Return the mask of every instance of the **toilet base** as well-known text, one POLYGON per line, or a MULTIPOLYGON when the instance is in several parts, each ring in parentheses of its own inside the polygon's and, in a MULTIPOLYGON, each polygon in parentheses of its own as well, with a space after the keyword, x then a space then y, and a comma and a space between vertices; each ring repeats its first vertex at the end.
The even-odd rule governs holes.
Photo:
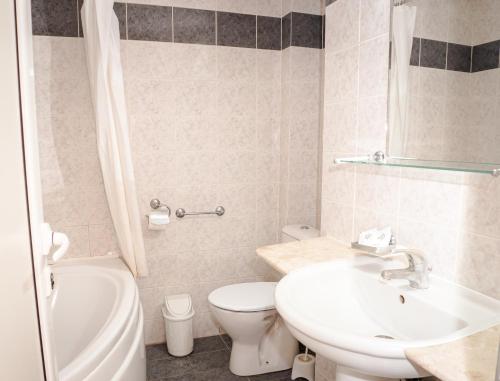
POLYGON ((239 376, 248 376, 274 372, 285 370, 292 368, 294 359, 299 351, 298 342, 291 334, 279 316, 276 321, 262 339, 259 344, 247 344, 238 342, 233 340, 229 368, 232 373, 239 376))

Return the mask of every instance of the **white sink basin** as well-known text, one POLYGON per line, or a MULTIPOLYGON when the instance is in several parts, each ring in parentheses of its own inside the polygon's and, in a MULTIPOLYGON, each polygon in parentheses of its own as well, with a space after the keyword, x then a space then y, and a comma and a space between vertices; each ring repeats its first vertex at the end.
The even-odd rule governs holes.
POLYGON ((409 288, 406 280, 382 281, 380 275, 381 270, 389 267, 395 268, 394 262, 385 262, 381 259, 367 256, 361 256, 351 259, 317 264, 291 272, 278 283, 275 296, 277 308, 293 335, 311 349, 337 363, 337 380, 374 380, 379 378, 367 377, 362 375, 391 378, 413 378, 429 375, 408 361, 404 352, 407 348, 440 344, 472 334, 500 323, 500 301, 434 276, 430 276, 430 288, 423 290, 409 288), (382 338, 388 336, 394 339, 382 338))

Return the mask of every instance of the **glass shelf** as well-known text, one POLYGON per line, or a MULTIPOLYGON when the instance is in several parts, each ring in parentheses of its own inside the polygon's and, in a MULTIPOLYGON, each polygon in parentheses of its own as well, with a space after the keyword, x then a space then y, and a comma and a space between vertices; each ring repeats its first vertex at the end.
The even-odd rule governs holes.
POLYGON ((335 164, 354 164, 371 165, 413 168, 422 168, 438 170, 455 171, 489 174, 496 177, 500 175, 500 164, 488 163, 457 162, 447 161, 424 160, 403 158, 388 158, 378 161, 374 160, 372 156, 365 156, 338 158, 335 159, 335 164))

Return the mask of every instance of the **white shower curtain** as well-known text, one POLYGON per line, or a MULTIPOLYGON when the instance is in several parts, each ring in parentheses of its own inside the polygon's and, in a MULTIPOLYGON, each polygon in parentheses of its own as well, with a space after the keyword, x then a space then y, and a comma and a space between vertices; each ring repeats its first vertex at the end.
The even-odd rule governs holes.
POLYGON ((134 276, 147 276, 147 269, 140 217, 137 200, 130 146, 123 76, 120 55, 120 44, 119 23, 113 9, 114 0, 85 0, 82 9, 82 18, 88 70, 96 123, 98 151, 106 194, 120 249, 124 259, 134 276))
POLYGON ((407 122, 408 110, 408 103, 409 71, 414 29, 415 30, 416 6, 402 5, 393 7, 392 30, 392 59, 390 75, 390 80, 389 135, 389 155, 395 157, 404 157, 408 138, 408 126, 407 122))

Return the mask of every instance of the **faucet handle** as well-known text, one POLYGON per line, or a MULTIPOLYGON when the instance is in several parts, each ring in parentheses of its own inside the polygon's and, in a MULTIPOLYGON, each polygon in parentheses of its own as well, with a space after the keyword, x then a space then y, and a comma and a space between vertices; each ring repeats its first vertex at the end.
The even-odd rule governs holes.
POLYGON ((398 248, 391 251, 391 256, 396 256, 401 254, 406 256, 410 268, 414 268, 420 265, 424 268, 425 271, 431 271, 432 267, 428 263, 426 256, 422 250, 411 248, 398 248))

